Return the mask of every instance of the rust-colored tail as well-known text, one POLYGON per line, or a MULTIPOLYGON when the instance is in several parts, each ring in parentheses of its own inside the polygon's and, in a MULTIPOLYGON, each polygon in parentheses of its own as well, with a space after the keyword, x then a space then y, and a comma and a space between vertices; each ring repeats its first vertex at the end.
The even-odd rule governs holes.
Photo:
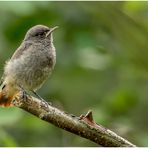
POLYGON ((11 106, 11 104, 13 97, 8 97, 2 90, 0 93, 0 106, 9 107, 11 106))

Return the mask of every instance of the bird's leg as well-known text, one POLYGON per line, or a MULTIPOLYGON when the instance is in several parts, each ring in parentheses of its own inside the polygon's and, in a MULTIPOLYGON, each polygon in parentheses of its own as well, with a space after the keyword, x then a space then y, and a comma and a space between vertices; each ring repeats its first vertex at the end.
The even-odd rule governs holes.
POLYGON ((39 95, 33 90, 32 89, 32 93, 36 96, 38 96, 36 97, 40 99, 42 103, 45 103, 48 108, 48 105, 52 105, 51 104, 47 102, 39 95))
POLYGON ((0 87, 2 87, 2 91, 6 86, 6 84, 3 84, 3 82, 4 81, 0 80, 0 87))
MULTIPOLYGON (((30 96, 30 94, 28 94, 26 90, 20 85, 17 85, 19 90, 19 95, 21 95, 21 98, 23 101, 28 103, 29 99, 28 100, 28 96, 30 96)), ((19 100, 17 96, 15 96, 13 100, 13 105, 15 105, 19 104, 19 100)))
POLYGON ((2 87, 2 91, 6 86, 5 83, 2 87))
POLYGON ((36 96, 42 101, 46 101, 39 95, 38 96, 38 92, 37 94, 33 89, 32 93, 36 96))
POLYGON ((27 92, 23 87, 19 85, 19 87, 21 90, 22 94, 22 98, 26 101, 27 101, 27 96, 30 96, 27 92))

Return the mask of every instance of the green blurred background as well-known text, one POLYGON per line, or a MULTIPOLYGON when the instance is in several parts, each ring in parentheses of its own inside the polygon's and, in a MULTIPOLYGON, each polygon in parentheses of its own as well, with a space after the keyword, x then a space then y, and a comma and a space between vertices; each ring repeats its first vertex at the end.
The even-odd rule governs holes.
MULTIPOLYGON (((54 34, 54 43, 57 49, 57 63, 54 71, 51 77, 38 92, 42 97, 47 99, 52 102, 56 107, 78 116, 83 113, 84 114, 90 109, 93 111, 96 122, 106 126, 135 144, 139 146, 148 146, 148 57, 148 2, 59 2, 43 2, 0 2, 0 75, 2 75, 5 61, 9 59, 14 51, 20 44, 27 30, 34 25, 38 24, 42 24, 53 27, 58 25, 60 27, 54 34)), ((17 108, 0 108, 0 146, 98 146, 94 143, 55 127, 17 108)))

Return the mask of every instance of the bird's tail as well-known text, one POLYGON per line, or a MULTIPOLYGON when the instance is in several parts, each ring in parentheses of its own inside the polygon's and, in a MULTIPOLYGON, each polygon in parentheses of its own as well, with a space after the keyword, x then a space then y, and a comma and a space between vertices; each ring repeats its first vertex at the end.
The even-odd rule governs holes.
POLYGON ((2 84, 1 86, 2 88, 0 90, 0 106, 6 107, 10 107, 11 105, 11 101, 12 103, 13 96, 8 93, 8 91, 7 86, 2 84), (2 87, 2 85, 3 85, 3 86, 2 87))
POLYGON ((0 106, 9 107, 11 106, 11 103, 13 98, 8 96, 2 91, 0 93, 0 106))

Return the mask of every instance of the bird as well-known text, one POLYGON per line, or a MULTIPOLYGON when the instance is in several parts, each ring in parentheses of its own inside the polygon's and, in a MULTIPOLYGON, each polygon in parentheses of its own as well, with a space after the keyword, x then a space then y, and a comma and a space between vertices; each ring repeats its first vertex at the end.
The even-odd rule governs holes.
POLYGON ((1 80, 0 101, 0 106, 7 107, 13 106, 12 101, 17 93, 21 91, 22 92, 30 91, 39 96, 36 92, 43 84, 46 80, 51 74, 53 70, 56 63, 56 50, 53 43, 53 33, 58 27, 59 26, 52 27, 48 27, 44 25, 35 25, 28 30, 22 42, 18 48, 16 50, 10 59, 10 60, 6 61, 4 68, 4 71, 1 80))

